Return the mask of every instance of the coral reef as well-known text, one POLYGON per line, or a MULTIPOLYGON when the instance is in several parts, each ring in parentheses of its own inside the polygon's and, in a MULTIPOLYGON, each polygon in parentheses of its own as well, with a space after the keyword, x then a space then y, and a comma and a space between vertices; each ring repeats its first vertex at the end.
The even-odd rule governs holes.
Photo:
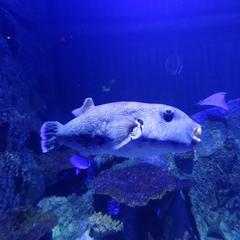
POLYGON ((56 217, 51 214, 47 213, 43 213, 39 211, 34 208, 28 207, 24 207, 26 208, 14 209, 7 211, 0 222, 0 239, 9 240, 20 240, 24 239, 31 240, 37 240, 49 233, 56 224, 56 217))
POLYGON ((121 169, 107 170, 99 174, 99 176, 94 179, 93 184, 95 187, 96 193, 99 194, 110 195, 114 199, 121 203, 124 203, 129 206, 143 206, 148 204, 149 200, 154 199, 160 199, 164 196, 166 192, 181 189, 189 188, 193 183, 192 181, 188 180, 181 180, 167 172, 163 171, 162 169, 150 164, 144 163, 130 167, 121 169))
POLYGON ((76 153, 73 150, 69 149, 67 150, 57 151, 53 151, 45 154, 41 154, 39 157, 39 164, 41 168, 42 171, 50 173, 60 172, 62 170, 66 169, 73 168, 72 164, 69 162, 69 158, 76 153))
POLYGON ((224 116, 225 122, 213 120, 208 118, 202 123, 203 129, 202 144, 197 147, 193 168, 193 176, 197 184, 190 190, 190 197, 192 205, 192 209, 201 239, 239 239, 240 232, 239 223, 240 216, 238 212, 240 207, 239 200, 240 186, 239 182, 240 176, 240 150, 239 145, 240 133, 239 129, 240 99, 229 102, 228 104, 230 109, 224 116))
POLYGON ((104 215, 100 212, 94 212, 94 214, 89 217, 89 221, 90 235, 94 237, 94 239, 100 239, 106 236, 123 230, 123 223, 122 223, 118 220, 113 220, 110 216, 106 214, 104 215))
POLYGON ((90 236, 90 229, 86 230, 85 233, 80 237, 82 238, 78 238, 75 240, 95 240, 91 237, 90 236))
POLYGON ((88 228, 88 219, 93 212, 93 193, 90 191, 81 196, 73 195, 66 197, 51 197, 42 199, 38 204, 39 209, 44 213, 49 212, 53 214, 57 217, 58 221, 57 225, 53 228, 53 232, 52 236, 53 240, 64 240, 64 239, 68 240, 80 238, 85 233, 88 228))
MULTIPOLYGON (((77 240, 110 239, 112 234, 124 231, 125 239, 139 239, 139 232, 148 235, 148 239, 225 239, 240 240, 240 123, 240 99, 228 102, 228 111, 217 108, 211 108, 194 115, 194 119, 203 125, 202 144, 198 145, 194 151, 182 154, 167 154, 163 157, 157 157, 142 159, 125 159, 112 156, 94 156, 94 167, 98 168, 93 174, 90 170, 83 173, 81 181, 75 181, 77 188, 70 180, 66 187, 72 195, 58 197, 54 196, 43 198, 46 188, 56 182, 58 172, 71 168, 68 159, 74 152, 70 150, 61 149, 41 156, 39 129, 42 121, 56 116, 57 111, 54 105, 55 87, 61 85, 55 78, 55 68, 51 53, 56 50, 53 37, 47 36, 47 32, 42 23, 47 22, 46 3, 51 1, 0 0, 0 176, 0 240, 38 240, 50 233, 53 240, 77 240), (117 201, 117 205, 112 204, 108 210, 102 201, 98 210, 94 202, 97 198, 92 190, 92 185, 97 194, 109 195, 117 201), (107 210, 117 215, 121 220, 116 220, 105 214, 107 210), (86 192, 80 188, 83 186, 91 189, 81 196, 71 193, 86 192), (112 168, 101 173, 91 182, 93 175, 108 167, 112 168), (134 230, 134 220, 140 228, 145 224, 146 228, 134 230), (119 202, 124 204, 118 210, 119 202), (156 228, 150 226, 154 221, 156 228), (131 231, 138 232, 131 235, 131 231), (45 101, 49 102, 47 107, 45 101)), ((65 193, 59 180, 61 196, 65 193)), ((65 34, 62 28, 59 33, 65 34)))
POLYGON ((36 22, 31 22, 31 17, 35 16, 37 21, 37 9, 44 9, 39 7, 42 3, 30 2, 26 3, 14 0, 1 0, 0 3, 0 171, 1 175, 0 184, 1 193, 0 198, 0 219, 6 211, 28 204, 33 206, 39 198, 43 195, 44 189, 44 185, 43 176, 37 164, 38 159, 36 154, 39 154, 39 147, 38 134, 40 123, 39 119, 45 110, 46 106, 41 97, 42 91, 40 87, 42 79, 47 78, 51 78, 50 64, 46 66, 47 53, 46 49, 50 46, 44 36, 37 32, 36 22), (39 89, 37 93, 35 89, 39 89))
POLYGON ((4 215, 4 212, 15 207, 23 205, 27 205, 35 203, 38 199, 44 192, 44 185, 42 176, 36 163, 33 158, 32 154, 26 151, 21 153, 17 152, 10 152, 6 151, 0 155, 0 168, 1 176, 0 185, 1 193, 0 200, 1 198, 0 209, 0 216, 4 215))

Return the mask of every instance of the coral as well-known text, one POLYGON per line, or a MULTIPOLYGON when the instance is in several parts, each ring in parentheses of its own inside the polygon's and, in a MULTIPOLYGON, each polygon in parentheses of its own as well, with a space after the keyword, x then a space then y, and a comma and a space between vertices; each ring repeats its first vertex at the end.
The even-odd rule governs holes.
POLYGON ((27 208, 23 208, 17 209, 13 209, 5 213, 0 222, 0 239, 9 240, 20 240, 24 239, 31 240, 37 240, 44 236, 45 234, 49 233, 54 226, 57 222, 55 216, 46 212, 47 213, 42 213, 34 208, 26 207, 27 208))
POLYGON ((138 159, 134 158, 128 158, 130 159, 125 159, 122 161, 118 162, 114 164, 113 163, 112 169, 114 169, 127 168, 135 165, 139 163, 138 159))
POLYGON ((94 239, 99 239, 112 234, 123 230, 123 223, 122 223, 118 220, 113 220, 110 215, 105 214, 104 216, 101 212, 94 212, 94 214, 89 217, 89 221, 90 235, 94 237, 94 239))
POLYGON ((157 156, 148 157, 138 158, 128 158, 123 160, 122 162, 116 163, 113 165, 112 169, 122 168, 126 168, 129 167, 143 163, 151 164, 161 168, 166 171, 170 170, 172 167, 172 161, 171 163, 172 157, 170 160, 171 154, 163 154, 165 155, 157 156))
POLYGON ((104 164, 110 161, 113 161, 114 157, 115 156, 109 155, 98 155, 94 157, 94 161, 97 163, 98 167, 99 167, 104 164))
POLYGON ((48 172, 50 173, 59 172, 62 170, 66 169, 73 168, 72 164, 69 162, 69 158, 76 153, 73 150, 69 149, 68 150, 58 151, 53 151, 45 154, 41 154, 39 157, 40 164, 41 168, 45 173, 48 172))
POLYGON ((220 122, 217 122, 209 121, 202 124, 202 126, 203 132, 201 138, 203 143, 207 141, 208 144, 199 144, 196 149, 197 149, 197 154, 201 156, 208 156, 212 154, 218 150, 220 148, 224 146, 224 142, 226 141, 228 130, 224 123, 220 122))
POLYGON ((32 204, 36 202, 39 197, 43 194, 44 189, 44 185, 42 177, 31 153, 27 152, 21 152, 23 153, 15 152, 5 152, 0 155, 0 170, 1 174, 0 185, 1 193, 0 200, 0 217, 9 209, 14 208, 21 205, 28 204, 32 204))
POLYGON ((90 236, 90 229, 87 229, 83 235, 82 234, 81 238, 77 238, 76 240, 95 240, 91 237, 90 236))
POLYGON ((176 165, 178 169, 178 173, 176 173, 176 175, 181 174, 191 174, 193 169, 193 160, 195 156, 195 150, 184 153, 177 153, 173 155, 173 158, 176 165))
POLYGON ((40 123, 40 115, 45 109, 45 104, 42 99, 39 86, 41 78, 47 78, 51 76, 49 67, 45 63, 47 58, 45 53, 41 50, 48 46, 46 41, 38 34, 34 31, 29 30, 29 24, 28 20, 30 15, 38 9, 33 7, 42 3, 26 3, 14 0, 0 0, 0 99, 0 171, 1 175, 0 184, 0 219, 4 213, 10 209, 19 207, 27 204, 34 205, 38 199, 42 196, 44 189, 44 183, 42 174, 37 165, 36 149, 38 146, 31 144, 31 140, 32 133, 38 134, 40 123))
POLYGON ((190 191, 190 197, 192 205, 192 210, 198 230, 202 239, 214 238, 225 239, 238 239, 240 234, 239 221, 240 197, 239 199, 240 189, 239 179, 240 177, 240 149, 239 147, 240 133, 239 129, 240 99, 229 102, 229 112, 226 113, 225 118, 225 123, 219 121, 205 120, 203 124, 203 131, 202 144, 197 147, 194 161, 193 174, 196 184, 190 191))
POLYGON ((79 238, 84 234, 87 229, 88 225, 88 220, 89 216, 93 213, 93 193, 89 191, 81 196, 71 195, 67 197, 52 197, 43 199, 38 203, 38 207, 44 212, 48 212, 52 213, 56 216, 58 220, 58 224, 53 228, 53 239, 56 240, 65 240, 63 239, 69 240, 79 238))
POLYGON ((127 168, 119 169, 107 170, 101 173, 93 180, 93 184, 95 187, 96 193, 99 194, 110 195, 112 198, 121 203, 124 203, 129 206, 143 206, 148 204, 149 200, 154 199, 160 199, 164 196, 166 192, 175 190, 180 189, 188 188, 194 183, 189 180, 181 180, 167 172, 162 170, 162 169, 150 164, 143 163, 127 168))

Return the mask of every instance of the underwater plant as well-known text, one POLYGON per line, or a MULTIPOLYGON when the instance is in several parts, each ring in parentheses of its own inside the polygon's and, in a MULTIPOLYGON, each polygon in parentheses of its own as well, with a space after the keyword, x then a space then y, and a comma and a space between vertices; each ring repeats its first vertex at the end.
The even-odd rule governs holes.
POLYGON ((46 234, 51 233, 53 227, 57 224, 57 220, 55 216, 51 213, 47 212, 42 212, 32 207, 23 207, 17 208, 7 211, 1 218, 0 223, 0 239, 9 240, 24 240, 22 239, 31 240, 38 240, 45 236, 46 234))
POLYGON ((127 168, 113 169, 107 170, 100 173, 93 181, 93 185, 97 194, 102 194, 110 196, 117 201, 125 204, 132 207, 139 206, 143 206, 147 205, 150 200, 157 199, 161 199, 167 192, 176 190, 189 188, 193 185, 193 181, 185 179, 185 180, 178 179, 178 178, 168 172, 164 171, 160 168, 150 164, 144 163, 136 165, 127 168))
POLYGON ((96 239, 101 239, 106 236, 123 230, 123 224, 121 221, 112 219, 110 215, 104 214, 100 212, 94 212, 89 218, 89 223, 90 235, 96 239))
POLYGON ((202 135, 202 140, 206 143, 203 145, 199 145, 196 149, 196 153, 193 166, 193 177, 196 183, 194 187, 190 189, 190 196, 192 207, 192 211, 200 235, 202 239, 214 238, 221 239, 228 239, 235 240, 239 239, 240 230, 239 223, 239 206, 239 194, 240 188, 239 184, 240 172, 239 149, 240 135, 239 121, 240 113, 240 99, 228 102, 229 109, 225 116, 225 122, 214 120, 207 118, 202 124, 204 131, 202 135))
POLYGON ((92 215, 94 210, 93 207, 93 193, 90 191, 81 196, 73 195, 66 197, 55 197, 55 196, 47 198, 42 199, 38 204, 39 209, 43 212, 49 212, 55 215, 57 219, 57 223, 52 230, 52 240, 72 239, 76 239, 81 237, 86 231, 88 227, 88 218, 92 215))

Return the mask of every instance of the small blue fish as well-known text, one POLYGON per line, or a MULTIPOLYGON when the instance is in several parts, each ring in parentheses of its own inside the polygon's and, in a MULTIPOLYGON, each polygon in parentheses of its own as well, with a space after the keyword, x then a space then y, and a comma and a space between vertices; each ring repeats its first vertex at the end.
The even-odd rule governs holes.
POLYGON ((104 85, 101 87, 101 91, 104 92, 110 92, 111 91, 111 87, 106 85, 104 85))
POLYGON ((70 162, 73 166, 74 167, 76 168, 76 175, 78 175, 80 171, 80 170, 87 169, 89 168, 91 164, 89 160, 81 157, 77 155, 73 155, 69 160, 70 162))
POLYGON ((159 218, 161 217, 162 213, 162 211, 160 207, 159 206, 156 210, 156 213, 159 218))
POLYGON ((107 204, 107 211, 109 215, 114 216, 118 215, 120 212, 120 203, 119 203, 113 199, 110 199, 107 204))

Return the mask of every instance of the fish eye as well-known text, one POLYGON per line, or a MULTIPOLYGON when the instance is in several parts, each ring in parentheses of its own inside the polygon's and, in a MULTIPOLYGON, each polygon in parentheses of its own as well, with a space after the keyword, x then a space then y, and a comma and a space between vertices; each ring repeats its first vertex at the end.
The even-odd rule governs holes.
POLYGON ((137 119, 137 120, 140 124, 141 126, 145 124, 144 123, 142 119, 137 119))
POLYGON ((163 114, 164 120, 167 122, 171 122, 174 116, 174 112, 170 109, 166 109, 163 114))

